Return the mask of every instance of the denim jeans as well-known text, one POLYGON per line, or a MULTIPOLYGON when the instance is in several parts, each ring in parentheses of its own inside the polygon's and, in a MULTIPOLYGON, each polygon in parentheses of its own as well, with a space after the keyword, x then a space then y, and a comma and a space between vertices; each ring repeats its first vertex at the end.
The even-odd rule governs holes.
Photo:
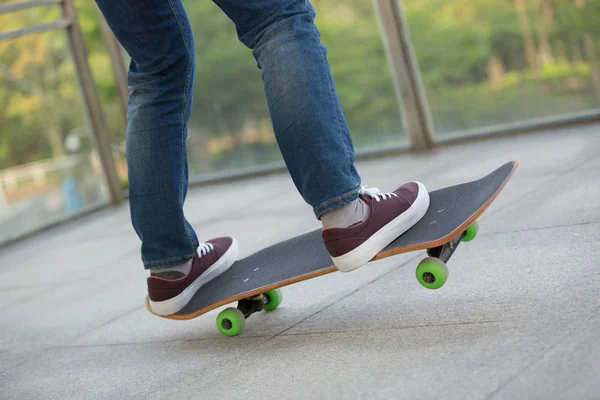
MULTIPOLYGON (((128 120, 126 146, 128 167, 130 204, 132 224, 141 241, 142 260, 146 269, 167 267, 181 263, 193 257, 199 238, 183 214, 183 204, 186 196, 188 175, 186 147, 187 129, 193 98, 195 63, 194 38, 186 12, 180 0, 97 0, 97 4, 118 40, 132 58, 127 77, 130 93, 127 116, 128 120)), ((356 199, 361 182, 354 165, 354 150, 329 67, 326 48, 320 43, 320 33, 314 24, 315 12, 308 0, 214 0, 235 24, 239 40, 251 50, 261 72, 266 97, 276 139, 294 184, 303 198, 313 209, 316 217, 356 199)))

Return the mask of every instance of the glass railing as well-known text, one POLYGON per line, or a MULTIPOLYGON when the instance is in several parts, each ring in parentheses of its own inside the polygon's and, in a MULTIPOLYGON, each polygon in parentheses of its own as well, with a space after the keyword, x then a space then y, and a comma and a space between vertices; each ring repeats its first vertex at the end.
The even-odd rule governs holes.
MULTIPOLYGON (((250 51, 238 41, 233 23, 211 2, 184 0, 194 32, 197 60, 194 103, 189 129, 188 146, 191 179, 218 171, 239 170, 274 163, 281 162, 281 156, 274 137, 264 95, 260 73, 250 51)), ((399 107, 395 94, 378 27, 371 3, 362 1, 356 4, 340 1, 314 0, 313 4, 318 14, 316 23, 322 35, 322 41, 328 48, 328 56, 344 112, 357 150, 393 145, 399 146, 406 140, 402 130, 399 107)))
MULTIPOLYGON (((600 113, 600 2, 593 0, 401 0, 403 13, 384 15, 398 8, 395 0, 313 0, 322 41, 327 47, 330 64, 357 153, 406 146, 409 141, 402 122, 397 93, 419 93, 422 86, 426 97, 407 94, 403 100, 413 144, 429 131, 414 127, 431 118, 435 140, 524 126, 538 120, 555 121, 600 113), (420 73, 414 71, 408 48, 412 48, 420 73), (406 20, 411 38, 401 36, 406 20), (381 31, 387 39, 388 51, 384 50, 381 31), (392 79, 390 60, 394 66, 396 79, 392 79)), ((72 54, 63 30, 68 24, 58 8, 70 3, 57 0, 31 0, 18 3, 0 0, 0 243, 97 206, 121 201, 117 179, 127 189, 124 102, 128 88, 115 82, 112 69, 127 67, 111 62, 101 30, 99 14, 93 1, 75 4, 96 92, 90 94, 91 78, 79 73, 84 59, 81 47, 72 54), (90 101, 90 96, 99 99, 104 117, 90 101), (41 26, 38 33, 32 33, 31 26, 41 26), (107 167, 115 160, 116 170, 107 167)), ((188 148, 191 182, 224 174, 244 174, 252 170, 283 165, 273 134, 259 71, 250 51, 238 41, 233 23, 211 2, 184 0, 194 30, 197 59, 195 95, 188 137, 188 148)))
MULTIPOLYGON (((71 56, 63 30, 53 30, 42 33, 28 34, 0 41, 0 243, 106 203, 109 197, 103 177, 103 173, 94 147, 71 56)), ((61 16, 55 8, 43 7, 25 10, 0 16, 0 32, 16 32, 27 27, 43 25, 61 16)))
POLYGON ((600 107, 600 3, 588 0, 561 1, 539 0, 402 0, 404 12, 409 25, 414 48, 438 138, 453 133, 516 124, 551 117, 562 117, 574 113, 583 113, 600 107))

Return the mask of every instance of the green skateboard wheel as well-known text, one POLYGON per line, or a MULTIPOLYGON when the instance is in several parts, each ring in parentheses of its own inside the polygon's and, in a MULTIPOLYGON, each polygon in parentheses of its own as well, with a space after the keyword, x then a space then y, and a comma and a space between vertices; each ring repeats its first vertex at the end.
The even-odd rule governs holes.
POLYGON ((429 257, 422 260, 416 268, 416 275, 417 279, 421 285, 429 289, 437 289, 443 286, 448 277, 448 269, 444 262, 437 258, 429 257))
POLYGON ((467 242, 471 241, 476 237, 479 230, 479 225, 477 221, 474 222, 474 223, 468 226, 462 239, 463 242, 467 242))
POLYGON ((283 298, 282 292, 279 288, 274 290, 270 290, 264 293, 264 295, 268 298, 268 302, 264 306, 264 310, 267 311, 272 311, 276 309, 282 302, 283 298))
POLYGON ((227 308, 219 313, 216 321, 217 327, 222 334, 229 337, 238 335, 243 331, 245 324, 245 318, 242 312, 236 308, 227 308))

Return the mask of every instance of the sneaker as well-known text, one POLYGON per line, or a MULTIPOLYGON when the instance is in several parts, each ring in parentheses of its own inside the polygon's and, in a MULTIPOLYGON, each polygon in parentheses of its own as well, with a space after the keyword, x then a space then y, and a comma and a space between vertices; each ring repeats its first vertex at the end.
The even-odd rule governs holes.
POLYGON ((192 261, 192 265, 187 274, 170 271, 168 277, 162 274, 147 277, 149 304, 153 312, 159 315, 170 315, 178 312, 187 304, 201 287, 229 269, 238 258, 238 246, 236 241, 229 237, 222 237, 200 244, 197 250, 197 254, 192 261), (174 277, 173 274, 180 274, 174 277))
POLYGON ((430 201, 429 195, 424 185, 419 182, 409 182, 391 193, 382 193, 376 188, 361 187, 359 196, 369 207, 369 214, 365 220, 348 228, 339 228, 323 229, 322 236, 326 247, 336 267, 343 272, 349 272, 358 268, 367 263, 389 244, 417 223, 425 214, 429 207, 430 201))

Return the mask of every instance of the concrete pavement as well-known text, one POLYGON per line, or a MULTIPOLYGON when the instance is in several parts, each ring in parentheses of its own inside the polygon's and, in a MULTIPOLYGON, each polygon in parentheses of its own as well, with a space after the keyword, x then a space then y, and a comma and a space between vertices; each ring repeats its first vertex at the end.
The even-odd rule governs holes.
MULTIPOLYGON (((242 335, 233 339, 220 336, 213 322, 218 310, 191 321, 168 321, 149 314, 143 306, 146 273, 139 264, 139 243, 129 224, 127 207, 107 211, 40 235, 1 251, 0 256, 0 398, 15 399, 139 399, 227 398, 302 399, 482 399, 600 399, 600 307, 598 261, 600 250, 600 125, 585 126, 468 143, 427 152, 367 161, 357 164, 366 184, 385 190, 411 179, 423 181, 430 190, 478 178, 510 159, 518 159, 521 164, 513 179, 480 220, 481 232, 476 241, 461 246, 449 262, 450 280, 439 291, 429 291, 418 285, 413 272, 423 253, 410 253, 378 261, 350 274, 336 273, 284 288, 285 301, 275 312, 251 316, 242 335)), ((191 190, 185 207, 202 240, 219 235, 236 235, 243 256, 288 237, 319 226, 285 174, 191 190)))

